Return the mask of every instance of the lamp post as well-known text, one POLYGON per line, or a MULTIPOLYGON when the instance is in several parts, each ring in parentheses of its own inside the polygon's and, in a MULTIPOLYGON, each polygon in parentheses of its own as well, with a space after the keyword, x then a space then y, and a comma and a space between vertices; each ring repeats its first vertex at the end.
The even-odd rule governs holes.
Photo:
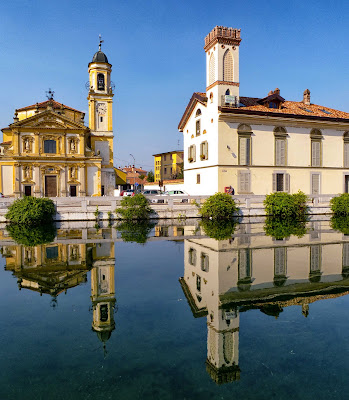
MULTIPOLYGON (((136 191, 135 188, 136 177, 134 174, 134 193, 136 191)), ((131 154, 129 155, 133 158, 134 164, 133 165, 135 169, 135 157, 131 154)))

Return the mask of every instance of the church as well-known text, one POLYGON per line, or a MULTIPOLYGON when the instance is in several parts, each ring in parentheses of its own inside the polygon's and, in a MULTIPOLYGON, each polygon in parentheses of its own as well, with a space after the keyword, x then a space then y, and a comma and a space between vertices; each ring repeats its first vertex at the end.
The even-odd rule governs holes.
POLYGON ((108 62, 108 58, 101 50, 102 39, 100 40, 99 48, 88 65, 89 80, 88 84, 89 128, 84 123, 84 113, 59 102, 54 99, 53 92, 49 90, 47 100, 15 110, 13 121, 8 127, 2 129, 3 135, 3 141, 0 145, 0 192, 5 196, 11 197, 32 196, 38 197, 95 196, 112 195, 115 187, 115 171, 113 165, 113 128, 112 124, 113 84, 111 80, 112 65, 108 62))

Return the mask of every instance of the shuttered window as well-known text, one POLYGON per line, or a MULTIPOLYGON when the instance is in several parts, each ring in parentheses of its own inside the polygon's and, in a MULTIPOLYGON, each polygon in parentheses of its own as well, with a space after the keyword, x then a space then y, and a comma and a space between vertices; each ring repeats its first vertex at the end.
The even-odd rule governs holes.
POLYGON ((208 254, 204 253, 201 253, 201 270, 205 272, 208 272, 209 270, 209 258, 208 254))
POLYGON ((274 251, 274 275, 277 276, 286 276, 286 248, 282 247, 280 248, 275 248, 274 251))
POLYGON ((243 136, 239 136, 239 164, 242 165, 250 165, 251 163, 251 137, 243 136))
POLYGON ((201 160, 207 160, 208 158, 208 143, 209 142, 205 141, 200 144, 200 156, 201 160))
POLYGON ((320 174, 312 174, 311 177, 311 193, 314 194, 320 194, 320 174))
POLYGON ((310 272, 316 272, 321 270, 321 246, 319 245, 313 245, 315 246, 310 246, 310 272))
POLYGON ((343 243, 342 261, 342 267, 345 268, 349 267, 349 243, 343 243))
POLYGON ((188 161, 191 162, 195 162, 196 160, 196 147, 195 145, 191 145, 188 149, 188 161))
POLYGON ((288 173, 284 173, 280 172, 282 173, 273 173, 272 178, 272 191, 275 192, 290 192, 290 176, 288 173))
POLYGON ((250 181, 250 172, 248 171, 239 171, 238 174, 238 189, 239 193, 249 193, 251 192, 250 181))
POLYGON ((344 166, 345 168, 349 168, 349 142, 344 142, 344 166))
POLYGON ((252 277, 251 276, 251 250, 249 249, 240 249, 238 255, 239 259, 238 260, 238 279, 241 280, 252 277))
POLYGON ((189 257, 188 258, 189 264, 195 266, 196 264, 196 250, 192 248, 190 248, 188 254, 189 257))
POLYGON ((319 140, 311 140, 311 165, 314 167, 320 167, 321 165, 321 141, 319 140))
POLYGON ((280 166, 285 166, 286 164, 286 139, 284 138, 280 138, 276 137, 275 140, 275 165, 280 166))
POLYGON ((201 133, 201 124, 200 119, 196 121, 196 136, 199 136, 201 133))

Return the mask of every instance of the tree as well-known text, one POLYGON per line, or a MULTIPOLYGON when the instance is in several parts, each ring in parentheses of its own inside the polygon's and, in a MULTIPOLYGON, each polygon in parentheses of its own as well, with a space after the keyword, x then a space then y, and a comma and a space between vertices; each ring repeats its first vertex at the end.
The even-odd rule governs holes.
POLYGON ((139 177, 139 179, 144 180, 145 176, 144 174, 140 174, 139 177))
POLYGON ((150 182, 154 182, 154 175, 153 171, 149 171, 147 175, 147 181, 150 182))

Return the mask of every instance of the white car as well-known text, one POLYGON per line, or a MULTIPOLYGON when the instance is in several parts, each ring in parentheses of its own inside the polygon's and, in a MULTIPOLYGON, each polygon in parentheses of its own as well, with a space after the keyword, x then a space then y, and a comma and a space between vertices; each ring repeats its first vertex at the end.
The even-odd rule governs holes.
POLYGON ((166 191, 165 190, 164 195, 177 196, 188 196, 188 194, 181 190, 168 190, 170 191, 166 191))

